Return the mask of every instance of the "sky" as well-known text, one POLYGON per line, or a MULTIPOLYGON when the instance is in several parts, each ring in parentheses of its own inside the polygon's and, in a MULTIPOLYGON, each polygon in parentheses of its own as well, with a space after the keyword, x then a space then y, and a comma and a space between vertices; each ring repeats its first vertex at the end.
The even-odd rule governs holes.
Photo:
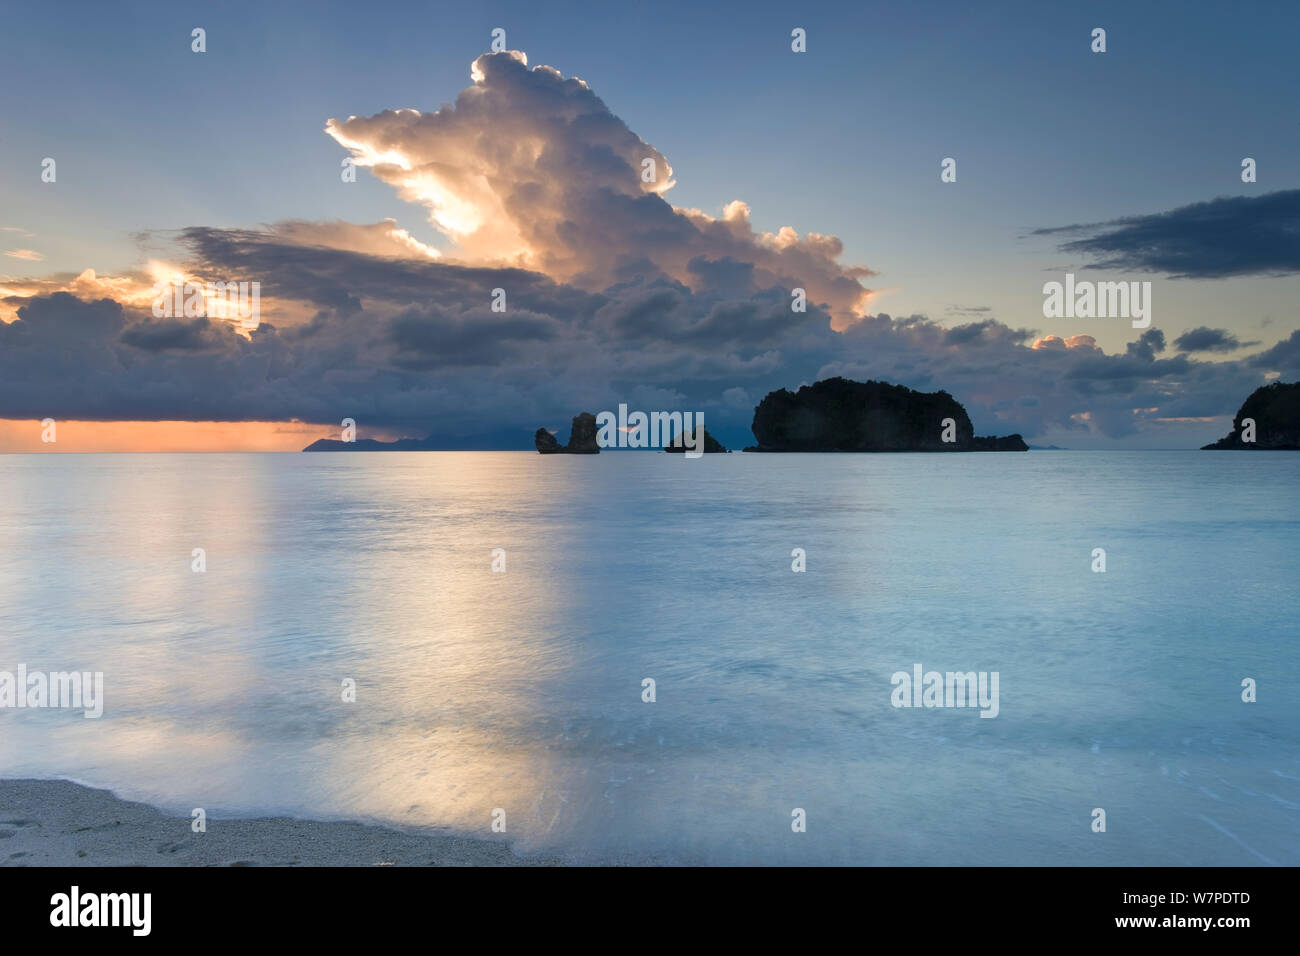
POLYGON ((978 431, 1075 448, 1188 448, 1222 437, 1245 396, 1266 381, 1300 379, 1300 115, 1293 52, 1300 7, 1281 3, 730 4, 150 3, 29 5, 6 13, 0 64, 0 451, 295 450, 355 419, 359 437, 433 436, 447 447, 528 448, 538 425, 566 432, 572 415, 618 408, 704 411, 709 430, 731 446, 748 445, 753 406, 769 391, 839 374, 948 391, 965 404, 978 431), (1150 282, 1151 322, 1044 316, 1044 282, 1150 282), (259 281, 260 324, 249 329, 207 300, 206 315, 155 314, 158 282, 259 281), (793 289, 806 290, 807 311, 791 310, 793 289), (58 423, 57 442, 42 441, 46 418, 58 423), (1244 158, 1255 160, 1255 182, 1242 182, 1244 158), (791 49, 794 29, 806 31, 806 51, 791 49))

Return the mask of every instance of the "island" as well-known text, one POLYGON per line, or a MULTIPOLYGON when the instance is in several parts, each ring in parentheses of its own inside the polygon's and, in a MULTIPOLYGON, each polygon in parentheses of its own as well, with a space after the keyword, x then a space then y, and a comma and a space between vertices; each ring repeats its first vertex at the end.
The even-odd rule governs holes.
POLYGON ((1300 383, 1274 383, 1256 388, 1241 406, 1234 419, 1232 432, 1219 441, 1203 446, 1201 450, 1300 450, 1300 383), (1254 430, 1251 436, 1245 424, 1247 419, 1254 422, 1254 430))
MULTIPOLYGON (((730 453, 728 449, 713 437, 705 427, 704 432, 703 453, 730 453)), ((662 449, 667 453, 684 453, 686 449, 683 436, 680 432, 662 449)), ((694 438, 692 440, 692 451, 696 450, 694 438)))
POLYGON ((964 407, 945 391, 927 393, 880 381, 857 382, 837 376, 802 387, 796 392, 783 389, 769 393, 755 409, 752 430, 758 445, 745 448, 744 452, 903 452, 1028 451, 1028 447, 1019 434, 997 438, 974 435, 973 427, 964 407))
POLYGON ((415 451, 438 450, 433 444, 433 435, 425 439, 405 438, 389 442, 372 439, 358 439, 346 442, 338 439, 320 439, 303 448, 303 452, 364 451, 415 451))
POLYGON ((542 454, 598 454, 600 450, 597 439, 596 417, 591 413, 583 412, 572 419, 570 438, 567 445, 561 446, 553 434, 545 428, 540 428, 535 432, 534 441, 537 451, 542 454))
MULTIPOLYGON (((782 389, 768 393, 755 408, 751 427, 758 444, 742 449, 746 452, 881 452, 1028 451, 1029 447, 1018 433, 1002 437, 976 436, 966 409, 946 391, 923 392, 882 381, 859 382, 837 376, 800 387, 796 392, 782 389)), ((561 445, 553 430, 541 427, 534 432, 534 447, 539 454, 599 454, 597 416, 587 411, 573 417, 568 443, 561 445)), ((432 434, 425 439, 404 438, 393 441, 319 439, 303 451, 423 451, 446 450, 446 441, 437 441, 432 434)), ((1295 407, 1298 398, 1291 392, 1290 444, 1263 445, 1259 447, 1298 447, 1295 407)), ((703 453, 729 453, 728 449, 705 429, 703 453)), ((686 453, 684 437, 680 432, 661 449, 668 453, 686 453)), ((1257 398, 1258 392, 1243 407, 1242 416, 1257 398)), ((1280 386, 1297 390, 1300 386, 1280 386)))

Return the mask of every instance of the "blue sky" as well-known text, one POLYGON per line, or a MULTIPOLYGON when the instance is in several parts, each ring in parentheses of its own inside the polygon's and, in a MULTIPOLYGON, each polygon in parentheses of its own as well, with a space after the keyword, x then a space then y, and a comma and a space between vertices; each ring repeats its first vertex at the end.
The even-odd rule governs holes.
MULTIPOLYGON (((1088 263, 1032 230, 1154 214, 1221 196, 1253 197, 1300 187, 1300 122, 1293 50, 1300 10, 1293 4, 1110 3, 1046 4, 657 4, 227 3, 84 3, 24 7, 8 12, 0 42, 0 225, 30 233, 0 233, 0 247, 32 249, 42 260, 0 259, 0 275, 27 277, 94 269, 102 275, 136 268, 177 229, 255 227, 284 220, 396 221, 416 238, 454 256, 454 244, 413 204, 364 170, 353 185, 338 181, 342 146, 322 130, 326 121, 405 107, 431 112, 467 87, 470 61, 487 50, 493 27, 505 28, 509 47, 587 82, 612 113, 671 162, 677 184, 663 198, 717 217, 729 200, 745 200, 755 229, 829 233, 843 240, 841 263, 871 268, 872 313, 923 315, 946 327, 984 316, 1044 335, 1090 335, 1107 353, 1122 353, 1139 333, 1114 318, 1055 324, 1042 316, 1042 283, 1088 263), (41 189, 38 161, 48 155, 59 161, 57 189, 41 189), (1258 183, 1242 183, 1239 164, 1246 155, 1258 161, 1258 183), (197 25, 207 30, 207 54, 191 53, 189 33, 197 25), (790 29, 807 29, 808 53, 790 53, 790 29), (958 182, 939 182, 942 158, 957 158, 958 182), (1090 31, 1107 29, 1107 53, 1090 52, 1090 31)), ((1203 279, 1145 275, 1155 283, 1154 318, 1168 340, 1202 325, 1229 330, 1261 352, 1295 329, 1300 278, 1290 275, 1203 279)))

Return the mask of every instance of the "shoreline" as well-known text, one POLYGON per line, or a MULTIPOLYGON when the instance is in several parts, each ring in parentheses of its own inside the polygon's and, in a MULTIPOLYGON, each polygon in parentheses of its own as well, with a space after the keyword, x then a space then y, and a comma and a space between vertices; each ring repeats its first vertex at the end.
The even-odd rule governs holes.
POLYGON ((559 866, 560 859, 516 856, 506 840, 457 837, 435 831, 403 830, 362 822, 331 822, 281 817, 207 819, 207 832, 193 833, 190 818, 169 816, 151 805, 121 799, 108 790, 92 788, 63 779, 0 779, 0 866, 65 866, 88 867, 165 866, 559 866))

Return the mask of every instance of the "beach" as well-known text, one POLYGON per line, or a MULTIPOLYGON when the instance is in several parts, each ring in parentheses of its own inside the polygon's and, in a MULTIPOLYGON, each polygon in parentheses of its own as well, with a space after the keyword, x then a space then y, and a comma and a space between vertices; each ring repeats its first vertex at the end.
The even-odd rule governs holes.
POLYGON ((119 799, 113 793, 64 780, 0 779, 0 866, 512 866, 554 865, 555 860, 518 858, 503 840, 460 838, 434 832, 414 832, 355 822, 327 822, 286 818, 206 819, 206 832, 194 833, 190 818, 169 816, 149 805, 119 799))

